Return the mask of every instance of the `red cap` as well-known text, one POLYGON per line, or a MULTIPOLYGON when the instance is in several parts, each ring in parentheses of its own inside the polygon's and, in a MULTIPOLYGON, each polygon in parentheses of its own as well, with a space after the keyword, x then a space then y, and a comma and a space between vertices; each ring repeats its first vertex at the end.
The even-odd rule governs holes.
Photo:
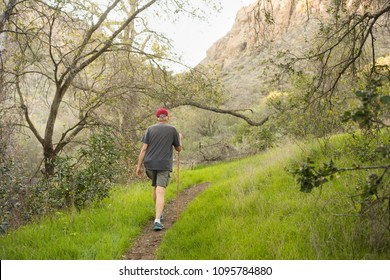
POLYGON ((157 119, 160 115, 162 115, 168 116, 168 110, 164 108, 159 108, 158 110, 157 108, 156 115, 157 119))

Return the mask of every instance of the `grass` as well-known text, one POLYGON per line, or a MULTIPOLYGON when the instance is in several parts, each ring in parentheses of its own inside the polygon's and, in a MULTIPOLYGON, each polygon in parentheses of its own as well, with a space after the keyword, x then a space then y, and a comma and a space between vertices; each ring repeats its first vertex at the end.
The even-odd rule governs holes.
MULTIPOLYGON (((390 259, 390 250, 377 251, 370 240, 372 236, 367 225, 361 222, 350 199, 355 190, 353 185, 366 175, 343 176, 310 194, 301 193, 293 178, 285 169, 309 156, 321 161, 328 161, 319 150, 319 145, 306 145, 305 153, 295 145, 287 145, 253 157, 182 171, 180 181, 181 189, 206 181, 211 182, 211 186, 193 201, 170 230, 166 232, 163 242, 158 251, 158 259, 187 259, 205 260, 240 259, 244 260, 269 259, 390 259)), ((144 225, 153 215, 154 210, 151 200, 151 189, 147 182, 129 186, 115 188, 110 199, 79 213, 74 211, 56 213, 37 222, 23 227, 0 238, 0 259, 98 259, 103 260, 120 259, 128 247, 134 242, 144 225)), ((351 165, 354 159, 340 152, 344 144, 344 135, 332 140, 332 157, 337 158, 340 165, 351 165)), ((167 190, 167 201, 175 196, 176 188, 172 187, 167 190)), ((173 175, 172 183, 173 187, 176 179, 173 175)))
POLYGON ((0 239, 0 253, 1 259, 64 259, 99 259, 103 260, 120 259, 123 252, 136 238, 145 222, 153 213, 153 209, 150 203, 150 188, 140 184, 125 188, 117 188, 113 191, 112 198, 105 200, 101 205, 79 212, 71 211, 66 213, 58 212, 36 223, 25 226, 0 239))
MULTIPOLYGON (((151 189, 149 181, 129 186, 114 188, 110 198, 105 200, 101 203, 80 212, 74 210, 54 213, 50 216, 20 228, 0 237, 0 259, 23 260, 107 260, 120 259, 125 252, 135 241, 144 226, 154 214, 154 207, 152 203, 151 189)), ((189 176, 180 183, 181 189, 200 182, 203 180, 202 176, 195 178, 189 176)), ((176 187, 167 188, 166 199, 171 200, 176 194, 176 187)), ((177 178, 172 177, 172 186, 177 178)))
MULTIPOLYGON (((367 238, 368 232, 362 231, 362 222, 349 198, 354 192, 354 184, 366 175, 345 176, 329 183, 320 190, 316 190, 311 194, 300 193, 294 179, 285 171, 287 167, 309 155, 320 160, 326 160, 319 152, 319 147, 314 145, 304 153, 293 146, 276 149, 260 155, 232 163, 222 164, 204 169, 203 172, 209 174, 209 180, 213 181, 214 174, 223 175, 217 177, 212 187, 207 190, 195 201, 189 207, 182 217, 166 235, 158 253, 159 259, 251 259, 389 259, 390 255, 389 251, 377 252, 367 238)), ((336 137, 333 141, 334 146, 331 150, 336 154, 344 142, 344 137, 336 137)), ((349 165, 354 161, 345 154, 338 159, 344 164, 349 165)))

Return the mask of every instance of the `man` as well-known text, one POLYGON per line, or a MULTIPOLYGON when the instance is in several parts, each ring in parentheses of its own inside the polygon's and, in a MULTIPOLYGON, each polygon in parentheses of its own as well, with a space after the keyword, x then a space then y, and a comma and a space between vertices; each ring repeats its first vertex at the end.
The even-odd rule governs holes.
POLYGON ((143 169, 142 164, 144 163, 147 176, 152 180, 153 192, 153 198, 155 205, 155 220, 153 228, 156 231, 163 230, 163 225, 161 219, 164 207, 164 200, 165 190, 169 182, 170 176, 170 172, 172 172, 173 160, 173 146, 177 152, 181 152, 181 134, 179 134, 174 126, 168 124, 169 118, 169 111, 163 107, 156 110, 156 115, 158 123, 147 128, 147 129, 142 139, 143 145, 140 152, 138 162, 136 173, 140 178, 143 174, 143 169))

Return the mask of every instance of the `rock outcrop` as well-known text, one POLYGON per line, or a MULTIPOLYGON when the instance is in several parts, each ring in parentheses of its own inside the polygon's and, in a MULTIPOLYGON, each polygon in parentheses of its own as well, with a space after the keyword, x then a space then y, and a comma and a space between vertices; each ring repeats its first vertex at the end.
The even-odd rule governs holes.
MULTIPOLYGON (((204 65, 218 65, 224 67, 228 66, 238 58, 247 55, 253 51, 279 40, 284 37, 288 37, 289 33, 294 33, 297 29, 302 30, 298 32, 302 37, 308 28, 311 33, 313 23, 318 25, 320 17, 323 18, 328 16, 334 0, 254 0, 254 3, 239 10, 236 16, 235 22, 230 31, 222 38, 221 38, 208 49, 206 58, 199 64, 204 65)), ((355 10, 362 9, 362 0, 345 0, 344 9, 355 10)), ((371 7, 364 7, 365 11, 377 8, 373 6, 381 5, 382 0, 371 3, 371 7)), ((338 9, 334 6, 334 11, 338 9)))
MULTIPOLYGON (((230 31, 211 46, 207 52, 207 56, 197 67, 208 66, 219 70, 221 78, 228 93, 229 99, 227 106, 238 108, 250 107, 260 102, 271 90, 283 90, 289 85, 286 80, 275 79, 279 74, 280 70, 277 65, 287 58, 286 53, 303 56, 316 40, 313 40, 322 22, 329 16, 329 12, 338 13, 340 6, 334 6, 335 0, 254 0, 254 3, 241 9, 237 14, 235 22, 230 31)), ((384 48, 377 48, 377 57, 389 53, 390 37, 387 32, 386 36, 380 33, 375 39, 378 46, 387 46, 384 48)), ((351 12, 362 9, 364 0, 343 0, 343 11, 347 10, 351 12)), ((365 11, 375 10, 387 0, 369 1, 371 6, 364 6, 365 11)))
POLYGON ((309 11, 305 6, 306 1, 292 0, 273 0, 263 1, 259 0, 239 10, 236 16, 235 22, 230 31, 224 37, 220 39, 209 48, 207 52, 207 56, 200 64, 205 65, 214 64, 227 66, 233 62, 236 58, 244 55, 263 45, 276 40, 293 28, 306 20, 308 15, 304 11, 315 13, 314 12, 321 10, 322 5, 316 7, 315 4, 319 4, 321 0, 310 1, 312 7, 309 11))

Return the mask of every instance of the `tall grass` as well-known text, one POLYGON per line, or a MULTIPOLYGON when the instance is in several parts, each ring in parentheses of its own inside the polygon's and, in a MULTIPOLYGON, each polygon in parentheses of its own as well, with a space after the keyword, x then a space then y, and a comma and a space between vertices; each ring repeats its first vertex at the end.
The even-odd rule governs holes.
MULTIPOLYGON (((270 151, 265 154, 232 163, 217 165, 201 170, 208 175, 211 181, 216 177, 215 183, 190 205, 181 218, 167 234, 158 252, 159 259, 364 259, 389 259, 390 251, 377 251, 368 240, 370 232, 364 232, 364 226, 350 198, 355 192, 355 185, 363 178, 364 174, 342 177, 309 194, 300 193, 298 187, 286 168, 310 155, 320 161, 325 159, 318 145, 310 145, 306 151, 301 151, 295 146, 288 146, 270 151)), ((344 137, 335 137, 329 150, 335 157, 344 144, 344 137)), ((343 153, 337 157, 344 164, 350 164, 354 160, 343 153)))
MULTIPOLYGON (((172 228, 168 230, 158 251, 159 259, 354 259, 390 259, 390 250, 379 251, 373 245, 368 225, 359 216, 350 198, 355 192, 355 186, 367 174, 358 174, 343 176, 308 194, 299 192, 299 187, 286 169, 309 156, 319 161, 328 161, 328 157, 336 158, 341 165, 352 165, 355 159, 344 153, 344 135, 331 140, 326 158, 318 144, 299 145, 306 148, 302 151, 298 145, 286 145, 252 157, 190 170, 182 170, 180 181, 181 189, 206 181, 211 182, 211 186, 193 201, 172 228)), ((146 182, 129 186, 115 188, 111 197, 100 204, 78 213, 77 211, 59 212, 34 223, 23 227, 0 238, 0 259, 121 259, 122 254, 134 243, 142 228, 154 214, 150 184, 146 182)), ((177 178, 173 175, 171 186, 167 190, 167 200, 173 199, 176 191, 175 184, 177 178)))
POLYGON ((125 188, 118 187, 114 191, 111 198, 99 205, 80 212, 70 211, 65 213, 58 212, 36 223, 25 226, 0 239, 0 259, 102 259, 120 259, 121 255, 138 235, 143 225, 153 213, 151 202, 150 187, 141 184, 125 188))
MULTIPOLYGON (((124 187, 120 186, 114 188, 109 199, 79 212, 74 209, 64 212, 58 212, 27 225, 0 237, 0 259, 24 260, 28 259, 41 260, 104 260, 121 259, 126 250, 133 244, 143 228, 154 215, 154 206, 152 200, 150 181, 124 187)), ((203 181, 204 177, 199 173, 197 178, 189 176, 180 183, 180 190, 203 181)), ((166 197, 167 202, 176 195, 176 173, 172 179, 172 187, 167 188, 166 197)))

